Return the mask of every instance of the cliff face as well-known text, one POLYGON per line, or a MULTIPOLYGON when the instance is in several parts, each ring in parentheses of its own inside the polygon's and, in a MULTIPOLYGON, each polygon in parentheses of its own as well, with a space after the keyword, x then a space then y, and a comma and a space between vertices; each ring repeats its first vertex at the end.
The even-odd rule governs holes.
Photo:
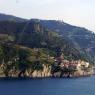
MULTIPOLYGON (((68 67, 66 68, 65 66, 65 68, 60 66, 60 70, 58 70, 58 67, 54 67, 56 68, 56 72, 55 69, 53 73, 52 70, 52 66, 48 65, 43 64, 45 65, 43 65, 43 70, 33 70, 30 68, 29 68, 24 71, 16 70, 12 69, 8 72, 8 76, 7 77, 18 78, 19 77, 25 77, 34 78, 38 78, 53 77, 73 77, 88 76, 95 74, 94 73, 93 67, 84 67, 84 68, 79 65, 75 68, 75 70, 72 69, 71 71, 71 67, 66 66, 68 67), (20 76, 19 75, 20 73, 20 76)), ((0 77, 6 77, 4 70, 3 71, 4 67, 3 65, 1 66, 0 67, 0 77)))
MULTIPOLYGON (((44 70, 40 71, 35 70, 31 75, 31 77, 51 77, 52 76, 51 73, 51 66, 49 66, 43 65, 43 69, 44 70)), ((30 75, 29 74, 29 76, 30 76, 30 75)))
MULTIPOLYGON (((11 69, 8 74, 8 77, 19 77, 19 73, 22 72, 20 77, 33 77, 31 78, 40 77, 51 77, 52 76, 51 73, 51 66, 45 65, 43 65, 43 70, 34 70, 34 71, 31 69, 26 69, 24 73, 22 71, 18 70, 14 71, 16 70, 11 69)), ((6 76, 3 70, 4 68, 3 64, 1 67, 0 65, 0 77, 6 77, 6 76)))

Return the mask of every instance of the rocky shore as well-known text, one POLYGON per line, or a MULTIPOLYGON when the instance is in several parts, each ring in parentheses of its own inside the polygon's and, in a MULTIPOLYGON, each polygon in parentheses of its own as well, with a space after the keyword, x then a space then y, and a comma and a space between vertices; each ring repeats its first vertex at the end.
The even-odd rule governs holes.
POLYGON ((36 70, 32 71, 31 69, 28 69, 23 72, 18 70, 14 71, 15 70, 10 70, 10 73, 9 71, 8 76, 5 75, 2 69, 2 67, 0 67, 0 78, 42 78, 51 77, 60 78, 58 77, 63 78, 72 78, 76 77, 74 78, 80 77, 84 77, 94 75, 94 69, 92 68, 88 68, 90 69, 85 71, 83 70, 79 70, 81 71, 77 70, 72 72, 67 71, 69 72, 56 71, 58 72, 52 72, 52 67, 47 65, 43 65, 43 70, 36 70), (21 74, 19 77, 20 72, 21 74))

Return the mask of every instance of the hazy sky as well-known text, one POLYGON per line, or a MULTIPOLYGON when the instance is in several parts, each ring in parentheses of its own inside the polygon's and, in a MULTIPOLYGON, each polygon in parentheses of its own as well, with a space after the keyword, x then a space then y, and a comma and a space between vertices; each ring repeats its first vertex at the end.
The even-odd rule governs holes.
POLYGON ((28 19, 32 18, 47 19, 53 19, 62 20, 68 23, 79 26, 85 27, 93 31, 95 31, 95 0, 0 0, 0 12, 2 13, 9 14, 25 18, 30 18, 28 19))

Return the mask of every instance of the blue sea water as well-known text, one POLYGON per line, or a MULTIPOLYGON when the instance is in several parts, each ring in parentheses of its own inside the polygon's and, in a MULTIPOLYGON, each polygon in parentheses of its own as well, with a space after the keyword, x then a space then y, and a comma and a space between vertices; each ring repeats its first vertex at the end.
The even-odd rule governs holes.
POLYGON ((74 78, 70 79, 56 78, 51 78, 35 79, 21 79, 11 80, 13 79, 9 80, 0 80, 0 95, 95 95, 95 77, 85 77, 81 78, 74 78))

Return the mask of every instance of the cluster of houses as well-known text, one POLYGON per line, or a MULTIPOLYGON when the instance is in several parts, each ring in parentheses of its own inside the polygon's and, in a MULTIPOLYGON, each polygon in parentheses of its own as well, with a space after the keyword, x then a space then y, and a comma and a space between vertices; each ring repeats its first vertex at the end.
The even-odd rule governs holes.
MULTIPOLYGON (((93 68, 92 67, 89 62, 88 62, 81 60, 75 60, 69 61, 63 58, 63 55, 60 56, 55 58, 55 65, 60 67, 60 68, 64 70, 64 68, 69 70, 68 71, 72 70, 70 71, 74 73, 71 73, 71 76, 79 77, 82 76, 88 76, 94 74, 93 68)), ((58 71, 57 73, 59 74, 58 71)), ((70 74, 70 73, 69 72, 69 74, 70 74)), ((68 75, 68 74, 67 73, 67 75, 68 75)), ((57 76, 57 75, 56 74, 56 76, 57 76)), ((64 76, 64 75, 63 74, 63 76, 64 76)))

